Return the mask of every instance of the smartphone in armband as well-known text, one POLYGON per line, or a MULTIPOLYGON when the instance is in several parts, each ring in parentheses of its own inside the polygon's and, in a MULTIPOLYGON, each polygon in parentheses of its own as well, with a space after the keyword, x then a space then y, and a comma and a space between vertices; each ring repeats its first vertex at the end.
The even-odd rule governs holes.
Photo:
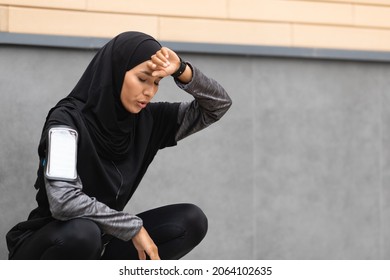
POLYGON ((77 131, 68 127, 64 127, 54 127, 49 129, 48 136, 48 141, 47 164, 45 172, 45 176, 49 179, 56 180, 60 180, 73 181, 77 179, 77 146, 78 136, 77 131))

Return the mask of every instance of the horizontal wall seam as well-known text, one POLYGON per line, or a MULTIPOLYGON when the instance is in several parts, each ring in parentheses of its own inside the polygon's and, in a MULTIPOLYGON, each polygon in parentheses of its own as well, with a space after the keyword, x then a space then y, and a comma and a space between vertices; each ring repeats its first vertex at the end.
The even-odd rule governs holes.
MULTIPOLYGON (((390 62, 390 52, 370 51, 360 51, 337 49, 290 47, 272 46, 250 45, 219 44, 161 41, 162 44, 178 52, 187 53, 197 53, 219 55, 254 56, 277 57, 305 58, 310 59, 345 60, 356 61, 390 62)), ((91 50, 98 49, 110 40, 110 38, 87 37, 48 35, 0 32, 0 46, 10 45, 21 46, 51 47, 58 48, 64 48, 87 49, 91 50)))

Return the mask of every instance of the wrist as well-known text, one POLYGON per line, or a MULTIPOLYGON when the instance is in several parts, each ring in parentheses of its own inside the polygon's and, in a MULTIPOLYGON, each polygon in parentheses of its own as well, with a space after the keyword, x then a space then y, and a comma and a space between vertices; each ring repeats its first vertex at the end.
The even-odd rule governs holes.
POLYGON ((183 61, 181 57, 179 57, 180 59, 179 68, 172 74, 170 75, 174 78, 177 78, 181 76, 185 71, 187 67, 187 63, 184 61, 183 61))

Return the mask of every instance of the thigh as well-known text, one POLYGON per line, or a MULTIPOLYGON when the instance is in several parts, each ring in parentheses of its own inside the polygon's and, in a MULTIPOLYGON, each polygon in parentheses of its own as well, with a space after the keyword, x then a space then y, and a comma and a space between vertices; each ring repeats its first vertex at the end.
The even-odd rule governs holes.
MULTIPOLYGON (((143 224, 146 229, 158 248, 161 259, 178 259, 182 257, 194 248, 204 237, 207 231, 207 219, 201 209, 192 204, 175 204, 157 208, 141 213, 137 215, 143 220, 143 224)), ((138 254, 131 241, 124 241, 113 238, 106 247, 103 259, 138 259, 138 254)))
POLYGON ((24 241, 16 251, 12 259, 84 259, 99 258, 101 250, 101 232, 97 225, 92 221, 85 219, 74 219, 67 221, 62 221, 54 220, 35 232, 35 233, 24 241))

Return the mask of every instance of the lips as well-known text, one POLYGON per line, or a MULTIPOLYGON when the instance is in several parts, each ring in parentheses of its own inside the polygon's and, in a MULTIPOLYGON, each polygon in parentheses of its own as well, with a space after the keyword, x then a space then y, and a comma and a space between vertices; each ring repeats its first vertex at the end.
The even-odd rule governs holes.
POLYGON ((143 109, 147 106, 148 102, 144 101, 137 101, 138 106, 142 109, 143 109))

